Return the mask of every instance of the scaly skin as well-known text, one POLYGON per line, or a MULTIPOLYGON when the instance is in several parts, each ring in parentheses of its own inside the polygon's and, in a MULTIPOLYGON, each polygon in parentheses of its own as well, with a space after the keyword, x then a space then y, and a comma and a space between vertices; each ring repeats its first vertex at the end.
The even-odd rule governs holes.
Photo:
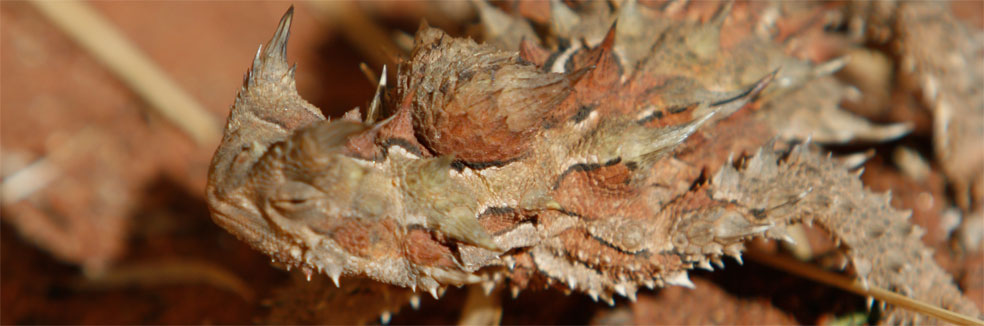
MULTIPOLYGON (((285 265, 324 273, 337 283, 341 275, 367 276, 384 283, 437 293, 446 286, 479 283, 490 289, 508 282, 515 290, 541 281, 611 302, 615 293, 634 299, 639 286, 691 285, 686 271, 695 267, 711 268, 724 254, 740 258, 744 240, 759 237, 787 240, 786 226, 803 221, 817 222, 845 244, 860 279, 975 316, 979 314, 929 256, 904 214, 888 206, 886 197, 868 193, 845 168, 801 145, 784 162, 775 156, 770 138, 787 145, 804 133, 786 133, 786 123, 769 118, 778 115, 797 121, 815 119, 836 108, 836 101, 809 95, 824 90, 838 98, 840 85, 823 77, 836 69, 837 62, 818 65, 788 56, 755 34, 732 44, 719 44, 720 32, 733 8, 730 4, 717 9, 707 23, 683 23, 645 16, 626 7, 614 14, 597 7, 578 14, 554 3, 557 35, 585 39, 579 49, 545 49, 526 38, 519 54, 452 37, 425 25, 418 31, 412 55, 400 69, 397 85, 378 108, 384 118, 361 120, 356 113, 330 122, 297 94, 284 51, 292 12, 287 13, 272 40, 258 53, 230 115, 225 137, 214 158, 206 193, 215 222, 285 265), (760 149, 738 173, 726 158, 760 149), (694 185, 703 168, 715 175, 707 184, 694 185), (661 35, 650 47, 640 44, 646 35, 661 35), (610 25, 613 14, 625 19, 625 25, 610 25), (885 246, 906 249, 886 255, 885 246), (721 71, 721 78, 702 71, 721 71)), ((849 130, 821 141, 841 142, 862 134, 849 130)), ((888 140, 907 130, 895 128, 870 137, 888 140)), ((824 134, 827 125, 805 124, 805 134, 824 134)), ((889 317, 920 322, 919 316, 894 311, 889 317)), ((514 35, 507 38, 495 44, 514 44, 514 35)), ((839 112, 853 122, 861 119, 839 112)))

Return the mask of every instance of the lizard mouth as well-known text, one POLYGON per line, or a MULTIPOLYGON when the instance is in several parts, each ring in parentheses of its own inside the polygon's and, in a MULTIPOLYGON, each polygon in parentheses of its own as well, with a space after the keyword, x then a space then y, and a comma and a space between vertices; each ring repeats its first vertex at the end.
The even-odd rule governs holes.
POLYGON ((248 222, 243 219, 230 217, 229 215, 217 211, 212 213, 212 218, 215 223, 221 226, 241 240, 245 241, 255 248, 263 250, 264 252, 271 253, 271 250, 266 249, 276 247, 278 243, 284 242, 276 237, 265 234, 264 227, 252 222, 248 222))
POLYGON ((243 205, 232 204, 233 201, 219 199, 217 194, 210 188, 207 194, 213 222, 225 229, 242 241, 246 242, 252 247, 265 253, 278 260, 286 263, 289 259, 289 255, 278 254, 276 248, 284 248, 288 243, 275 235, 276 231, 269 222, 262 218, 259 213, 243 205))

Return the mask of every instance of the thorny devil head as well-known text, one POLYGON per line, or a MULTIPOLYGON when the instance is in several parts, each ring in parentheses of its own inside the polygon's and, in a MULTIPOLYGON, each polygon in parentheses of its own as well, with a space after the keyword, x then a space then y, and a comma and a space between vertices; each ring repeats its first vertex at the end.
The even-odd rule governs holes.
MULTIPOLYGON (((794 142, 805 132, 820 142, 842 142, 852 138, 887 139, 905 133, 905 126, 873 126, 836 108, 844 87, 828 76, 841 61, 816 64, 789 56, 750 17, 729 17, 733 5, 723 5, 704 23, 677 21, 631 3, 615 11, 607 7, 575 12, 560 3, 552 4, 554 38, 580 41, 558 43, 552 51, 542 47, 528 26, 488 37, 489 45, 457 38, 423 25, 417 33, 411 56, 400 65, 396 86, 388 90, 385 75, 364 119, 357 109, 332 122, 298 95, 285 52, 292 16, 289 10, 270 42, 259 49, 230 114, 223 140, 212 162, 206 196, 215 222, 287 266, 325 274, 337 283, 342 275, 366 276, 385 283, 436 293, 447 286, 480 283, 490 290, 500 285, 519 289, 544 282, 611 302, 615 293, 634 300, 639 287, 692 286, 686 272, 694 267, 713 269, 725 254, 740 260, 744 240, 756 237, 791 240, 785 228, 794 223, 817 223, 843 244, 858 279, 977 317, 976 307, 965 299, 919 240, 922 231, 906 222, 908 214, 889 207, 889 196, 869 193, 843 163, 794 142), (840 118, 866 127, 846 130, 821 122, 840 118), (721 42, 724 29, 733 29, 730 42, 721 42), (493 43, 516 50, 499 50, 493 43)), ((889 317, 916 320, 922 318, 897 309, 889 317)), ((482 18, 507 19, 485 5, 482 18)))

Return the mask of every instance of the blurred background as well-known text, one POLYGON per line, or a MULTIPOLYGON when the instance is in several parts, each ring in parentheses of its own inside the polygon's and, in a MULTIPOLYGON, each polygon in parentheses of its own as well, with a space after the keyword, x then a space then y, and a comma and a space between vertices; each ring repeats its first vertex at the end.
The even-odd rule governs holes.
MULTIPOLYGON (((32 2, 0 1, 0 87, 2 111, 0 145, 3 186, 2 263, 0 324, 43 323, 251 323, 268 288, 287 280, 287 274, 270 266, 267 259, 213 224, 202 197, 208 166, 230 107, 258 46, 269 39, 291 2, 94 2, 82 3, 178 87, 156 89, 165 97, 187 96, 198 112, 167 112, 173 108, 156 106, 138 91, 141 86, 114 73, 107 63, 51 22, 57 11, 32 2)), ((426 4, 397 2, 368 4, 364 9, 348 3, 298 3, 288 51, 290 60, 297 63, 299 93, 331 116, 367 103, 375 87, 358 68, 365 61, 378 71, 383 63, 371 61, 371 56, 348 40, 335 14, 358 9, 361 16, 370 14, 389 30, 413 31, 421 18, 436 15, 432 22, 448 16, 426 4)), ((83 22, 80 33, 90 34, 102 31, 99 26, 83 22)), ((115 46, 114 41, 97 36, 96 47, 115 46)), ((470 4, 464 3, 464 15, 472 15, 470 4)), ((129 63, 114 56, 110 61, 129 63)), ((77 12, 68 15, 84 20, 77 12)))
MULTIPOLYGON (((236 324, 291 321, 274 318, 279 290, 292 284, 292 274, 270 266, 269 260, 212 223, 203 196, 208 166, 229 109, 259 45, 269 39, 290 2, 83 2, 60 8, 50 3, 1 1, 0 12, 0 175, 2 182, 0 272, 0 323, 5 324, 236 324), (66 17, 82 20, 75 23, 55 22, 66 17), (123 54, 132 53, 144 58, 135 60, 123 54)), ((301 95, 332 117, 370 101, 375 85, 360 68, 361 63, 375 73, 388 64, 390 73, 422 19, 457 36, 473 35, 477 16, 470 2, 392 2, 353 3, 345 2, 297 3, 288 51, 289 61, 297 63, 297 85, 301 95)), ((624 310, 628 302, 618 301, 615 309, 594 303, 582 295, 565 296, 557 291, 532 291, 506 303, 505 323, 577 323, 628 320, 633 313, 665 320, 682 311, 699 314, 710 308, 720 321, 741 322, 747 316, 757 323, 810 323, 825 315, 845 315, 863 308, 863 299, 749 262, 743 268, 730 261, 724 273, 694 272, 695 291, 672 287, 640 298, 640 304, 663 308, 624 310), (824 304, 797 302, 803 296, 824 304)), ((866 180, 876 190, 896 189, 901 199, 918 205, 922 193, 945 194, 942 178, 936 171, 925 184, 898 180, 898 173, 876 159, 869 164, 866 180)), ((425 298, 421 308, 394 315, 393 323, 455 322, 467 290, 453 288, 441 302, 425 298)), ((966 4, 965 17, 980 26, 980 3, 966 4)), ((968 284, 984 284, 977 274, 968 284)), ((970 265, 982 268, 979 254, 970 265)), ((932 211, 940 217, 944 209, 939 204, 932 211)))

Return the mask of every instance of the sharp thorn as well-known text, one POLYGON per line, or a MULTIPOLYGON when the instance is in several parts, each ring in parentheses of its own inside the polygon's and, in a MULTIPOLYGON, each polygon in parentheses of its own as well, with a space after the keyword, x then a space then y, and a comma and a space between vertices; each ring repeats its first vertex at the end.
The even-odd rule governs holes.
MULTIPOLYGON (((258 48, 254 57, 253 64, 253 69, 259 69, 259 68, 261 64, 261 55, 263 52, 263 46, 261 43, 258 48)), ((252 75, 252 71, 248 74, 252 75)))
POLYGON ((276 32, 268 43, 268 49, 266 55, 271 56, 279 54, 286 64, 286 48, 290 33, 290 27, 292 22, 294 9, 292 5, 282 17, 276 32))
POLYGON ((776 226, 772 228, 766 233, 771 237, 778 239, 791 245, 796 245, 796 242, 784 226, 776 226))
POLYGON ((723 261, 719 256, 713 256, 710 261, 720 269, 722 269, 726 266, 725 265, 723 261))
POLYGON ((380 77, 379 83, 379 87, 380 86, 384 87, 387 86, 387 67, 384 63, 382 70, 382 73, 380 77))
POLYGON ((391 320, 392 315, 391 314, 389 311, 383 311, 381 315, 380 316, 380 320, 382 324, 389 324, 389 323, 391 320))
POLYGON ((674 274, 669 276, 664 279, 667 284, 675 285, 692 289, 696 288, 694 284, 689 278, 686 271, 679 271, 674 274))
POLYGON ((644 282, 644 284, 647 288, 651 290, 655 288, 655 282, 651 279, 646 279, 644 282))
POLYGON ((382 69, 382 73, 379 79, 374 97, 373 98, 366 113, 365 122, 368 126, 374 123, 380 111, 379 107, 381 106, 382 97, 386 87, 387 81, 387 68, 385 64, 382 69))
POLYGON ((625 286, 622 284, 616 284, 614 288, 615 292, 624 297, 627 297, 627 294, 625 286))
POLYGON ((310 267, 306 266, 304 266, 303 265, 302 270, 305 275, 307 281, 310 283, 313 272, 310 267))
POLYGON ((495 287, 495 283, 491 281, 485 281, 487 282, 483 282, 482 286, 485 294, 486 294, 486 296, 492 295, 491 294, 495 287))

